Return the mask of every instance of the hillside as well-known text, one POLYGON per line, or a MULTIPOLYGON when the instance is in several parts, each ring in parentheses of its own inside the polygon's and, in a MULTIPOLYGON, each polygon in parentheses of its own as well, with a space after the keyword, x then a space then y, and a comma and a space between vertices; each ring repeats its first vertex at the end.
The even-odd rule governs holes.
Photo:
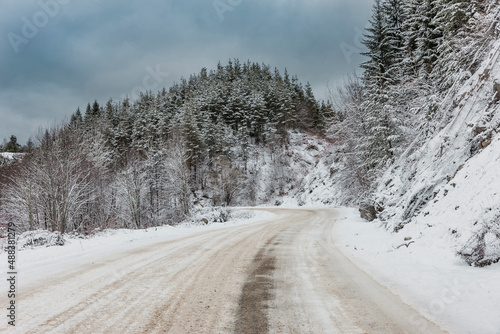
POLYGON ((167 89, 143 94, 137 99, 88 104, 84 112, 78 108, 68 122, 42 131, 37 135, 35 148, 20 161, 2 169, 0 176, 0 211, 24 230, 43 229, 86 234, 96 228, 138 228, 179 223, 207 207, 267 204, 360 206, 364 217, 380 221, 388 231, 397 232, 414 228, 423 236, 440 237, 452 253, 460 254, 467 263, 481 266, 495 263, 500 257, 498 146, 500 118, 497 111, 500 95, 498 5, 495 1, 451 2, 447 0, 375 0, 371 22, 363 42, 367 49, 362 76, 349 78, 329 102, 317 101, 309 84, 302 84, 297 77, 264 64, 232 60, 211 70, 205 68, 167 89))
POLYGON ((500 42, 495 42, 477 72, 465 82, 459 91, 445 100, 439 113, 450 119, 439 132, 418 149, 409 149, 385 174, 381 180, 376 199, 383 211, 380 215, 381 219, 387 222, 389 229, 396 230, 420 227, 423 236, 432 234, 444 243, 450 243, 457 252, 461 252, 472 264, 483 265, 500 258, 500 135, 499 95, 496 90, 497 82, 500 82, 500 42))
POLYGON ((79 108, 72 115, 69 122, 40 131, 35 140, 36 147, 18 163, 0 170, 0 210, 23 231, 36 229, 87 234, 97 228, 144 228, 148 226, 173 225, 191 217, 199 208, 216 206, 249 205, 270 203, 298 188, 310 169, 316 165, 320 154, 318 144, 324 150, 321 141, 308 147, 305 132, 318 136, 323 132, 334 113, 330 104, 316 100, 309 84, 302 85, 296 76, 290 76, 286 70, 283 74, 267 65, 248 62, 242 63, 235 59, 210 71, 204 68, 196 74, 156 93, 150 92, 141 95, 137 100, 109 101, 104 105, 98 103, 88 104, 83 114, 79 108))
POLYGON ((498 169, 498 136, 500 121, 498 110, 500 96, 498 64, 500 31, 498 27, 500 8, 496 1, 401 0, 375 0, 373 7, 373 13, 363 41, 367 59, 361 66, 364 72, 359 76, 351 76, 332 96, 337 115, 327 133, 334 144, 335 157, 329 167, 330 175, 323 173, 324 184, 329 184, 337 204, 360 206, 363 217, 379 222, 390 232, 399 232, 413 229, 423 236, 440 238, 450 252, 460 254, 467 263, 480 266, 496 263, 500 257, 500 239, 498 195, 500 188, 498 169))

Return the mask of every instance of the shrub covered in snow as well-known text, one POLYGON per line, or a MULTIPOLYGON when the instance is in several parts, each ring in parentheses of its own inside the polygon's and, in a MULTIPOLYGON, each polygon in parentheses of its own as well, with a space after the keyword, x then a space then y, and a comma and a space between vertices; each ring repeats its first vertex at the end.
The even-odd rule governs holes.
POLYGON ((193 214, 191 220, 197 223, 205 224, 216 223, 224 223, 229 221, 233 221, 243 219, 249 219, 255 216, 255 211, 241 210, 225 207, 198 207, 193 214))
POLYGON ((473 235, 466 243, 458 253, 459 256, 472 266, 482 267, 487 266, 500 261, 500 214, 493 220, 480 225, 473 235))
POLYGON ((200 222, 205 224, 212 223, 223 223, 229 220, 232 216, 232 210, 228 208, 224 207, 209 207, 205 208, 200 208, 193 214, 193 218, 195 222, 200 222))
POLYGON ((18 239, 18 248, 21 249, 36 247, 40 247, 45 246, 45 247, 56 246, 62 246, 66 243, 64 239, 60 232, 51 232, 43 230, 36 230, 34 231, 28 231, 21 234, 18 239))

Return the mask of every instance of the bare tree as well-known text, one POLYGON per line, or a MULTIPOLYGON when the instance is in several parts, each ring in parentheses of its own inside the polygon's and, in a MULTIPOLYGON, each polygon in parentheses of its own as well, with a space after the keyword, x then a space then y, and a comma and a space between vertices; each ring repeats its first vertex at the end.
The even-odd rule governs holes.
POLYGON ((122 220, 127 227, 127 222, 132 222, 135 228, 139 228, 143 227, 143 223, 148 224, 145 220, 145 206, 148 188, 147 185, 145 165, 138 159, 136 158, 131 160, 127 168, 117 176, 115 184, 117 195, 117 199, 118 203, 116 207, 118 211, 117 214, 122 220))
POLYGON ((236 195, 240 192, 242 184, 241 179, 243 177, 243 173, 231 163, 228 159, 223 156, 218 156, 214 162, 214 167, 210 175, 210 179, 209 186, 212 191, 214 204, 217 205, 228 206, 232 204, 235 199, 236 195))
POLYGON ((18 217, 20 225, 25 229, 32 229, 36 227, 41 227, 62 233, 77 228, 79 223, 76 218, 84 205, 88 202, 92 195, 92 189, 90 181, 92 165, 78 149, 73 149, 77 143, 77 138, 74 133, 60 129, 55 128, 39 134, 40 149, 24 160, 7 186, 6 192, 8 196, 6 205, 12 215, 18 217))
POLYGON ((171 197, 171 200, 176 213, 175 220, 180 221, 186 217, 190 212, 192 204, 191 195, 191 173, 188 166, 189 158, 186 147, 182 141, 178 140, 168 148, 168 153, 166 161, 166 167, 169 177, 169 182, 167 189, 171 197))
POLYGON ((2 182, 2 205, 5 212, 8 213, 9 219, 16 222, 16 226, 22 230, 32 230, 40 227, 38 218, 39 206, 38 195, 41 193, 35 177, 35 172, 31 163, 26 159, 17 165, 14 173, 6 167, 2 168, 3 179, 2 182))

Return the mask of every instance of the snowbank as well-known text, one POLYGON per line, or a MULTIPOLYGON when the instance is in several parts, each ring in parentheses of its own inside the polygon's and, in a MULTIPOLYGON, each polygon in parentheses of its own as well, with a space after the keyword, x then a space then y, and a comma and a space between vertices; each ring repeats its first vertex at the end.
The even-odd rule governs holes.
MULTIPOLYGON (((270 218, 274 214, 267 212, 249 211, 244 208, 234 208, 231 220, 225 223, 215 223, 206 225, 202 222, 192 221, 174 227, 166 226, 137 230, 122 229, 118 230, 108 230, 97 232, 93 237, 83 238, 76 236, 64 235, 65 242, 63 246, 44 247, 32 247, 28 246, 18 252, 18 268, 19 275, 24 282, 41 279, 40 272, 46 273, 63 272, 69 268, 77 267, 83 263, 99 259, 103 254, 126 250, 132 250, 147 244, 164 242, 208 231, 225 228, 239 224, 246 224, 270 218)), ((7 264, 7 253, 1 250, 0 262, 7 264)), ((24 241, 31 238, 26 237, 20 240, 25 245, 24 241)))
POLYGON ((0 153, 0 166, 7 165, 12 163, 21 158, 23 154, 21 153, 20 153, 1 152, 0 153))
MULTIPOLYGON (((366 222, 360 219, 356 209, 341 209, 340 220, 336 223, 335 230, 337 246, 360 267, 378 281, 402 297, 404 302, 412 306, 425 316, 451 333, 458 334, 467 333, 500 334, 500 303, 500 263, 486 268, 470 267, 451 252, 447 244, 438 233, 430 233, 424 236, 418 227, 406 228, 399 233, 389 233, 376 224, 366 222)), ((421 326, 416 322, 414 326, 421 326)))
POLYGON ((22 153, 18 153, 4 152, 0 152, 0 157, 2 157, 11 160, 17 157, 22 156, 22 153))
POLYGON ((35 231, 28 231, 21 234, 17 239, 17 246, 19 250, 30 248, 44 247, 59 246, 63 246, 65 242, 64 237, 58 232, 51 232, 44 230, 37 230, 35 231))

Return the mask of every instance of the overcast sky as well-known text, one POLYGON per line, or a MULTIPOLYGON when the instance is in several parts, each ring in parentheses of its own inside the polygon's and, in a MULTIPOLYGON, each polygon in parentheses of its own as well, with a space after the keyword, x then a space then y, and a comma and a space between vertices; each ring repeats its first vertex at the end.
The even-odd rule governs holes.
POLYGON ((338 84, 344 76, 355 70, 362 59, 357 53, 359 49, 360 33, 370 16, 372 0, 95 0, 0 0, 0 140, 16 135, 22 144, 40 128, 67 119, 79 106, 84 110, 87 103, 96 100, 104 104, 110 97, 117 101, 126 95, 134 97, 142 90, 151 89, 155 91, 193 73, 198 73, 203 66, 213 70, 220 60, 223 65, 231 58, 238 58, 242 61, 263 62, 279 69, 287 68, 290 74, 297 74, 301 82, 310 82, 318 99, 326 98, 326 87, 328 83, 338 84))

